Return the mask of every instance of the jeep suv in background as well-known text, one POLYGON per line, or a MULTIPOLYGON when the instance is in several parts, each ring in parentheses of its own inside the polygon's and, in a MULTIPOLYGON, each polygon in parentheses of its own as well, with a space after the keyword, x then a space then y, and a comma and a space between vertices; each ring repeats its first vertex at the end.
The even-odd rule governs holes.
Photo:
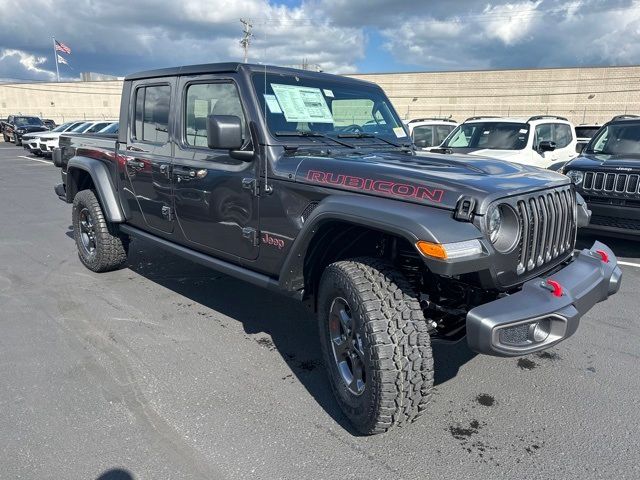
MULTIPOLYGON (((65 132, 51 132, 39 137, 38 147, 42 155, 51 155, 54 149, 58 147, 60 135, 65 132)), ((110 125, 113 121, 85 121, 68 132, 70 133, 94 133, 110 125)))
POLYGON ((458 153, 490 157, 548 169, 555 164, 561 164, 577 156, 576 147, 576 136, 574 127, 566 118, 547 115, 538 115, 526 118, 486 117, 473 117, 460 124, 438 148, 430 149, 434 152, 445 153, 458 153))
POLYGON ((430 149, 428 148, 439 146, 458 124, 455 120, 439 118, 422 118, 411 120, 406 124, 409 130, 409 134, 415 146, 420 149, 430 149))
POLYGON ((3 138, 5 142, 11 141, 18 146, 22 144, 22 135, 30 133, 44 131, 48 131, 49 129, 39 117, 31 116, 11 115, 3 125, 3 138))
POLYGON ((84 121, 78 121, 74 122, 67 122, 56 127, 50 131, 27 134, 23 135, 22 143, 24 148, 30 151, 30 153, 34 154, 37 156, 43 155, 40 149, 40 137, 44 135, 57 134, 69 131, 85 123, 84 121))
MULTIPOLYGON (((73 204, 71 219, 79 259, 90 271, 103 272, 126 266, 130 241, 142 241, 135 250, 159 248, 303 302, 317 313, 319 342, 331 387, 343 412, 360 432, 371 435, 417 419, 425 410, 432 393, 434 366, 430 340, 456 341, 464 337, 475 352, 498 356, 517 356, 543 350, 573 335, 583 314, 619 290, 622 273, 611 250, 601 242, 574 254, 577 227, 587 224, 589 213, 568 177, 551 171, 487 158, 436 154, 417 156, 401 120, 383 90, 375 84, 328 74, 260 65, 225 63, 158 70, 126 76, 123 86, 120 125, 117 137, 94 134, 62 134, 53 164, 61 167, 62 182, 54 190, 63 201, 73 204)), ((513 388, 532 388, 515 380, 513 388)))
POLYGON ((621 115, 604 124, 590 141, 579 157, 566 164, 562 171, 571 178, 577 190, 585 199, 592 214, 589 229, 611 234, 627 236, 631 235, 636 236, 640 235, 640 116, 628 115, 621 115))

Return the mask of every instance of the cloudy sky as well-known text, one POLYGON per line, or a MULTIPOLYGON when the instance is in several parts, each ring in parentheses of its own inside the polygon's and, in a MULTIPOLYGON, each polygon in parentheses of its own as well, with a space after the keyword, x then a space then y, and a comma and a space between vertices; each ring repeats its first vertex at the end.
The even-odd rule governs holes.
POLYGON ((151 68, 242 59, 240 17, 252 20, 254 35, 250 49, 250 61, 284 65, 319 64, 323 70, 337 73, 537 67, 640 64, 640 0, 510 0, 438 0, 44 0, 0 0, 0 80, 50 80, 55 78, 51 39, 53 35, 73 50, 68 59, 71 68, 61 64, 61 77, 77 78, 82 71, 90 71, 120 75, 151 68))

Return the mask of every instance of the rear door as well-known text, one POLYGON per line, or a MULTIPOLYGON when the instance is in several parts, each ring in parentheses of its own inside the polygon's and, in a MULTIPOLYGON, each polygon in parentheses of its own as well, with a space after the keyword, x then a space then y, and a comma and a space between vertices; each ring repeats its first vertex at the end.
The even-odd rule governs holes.
POLYGON ((207 148, 207 115, 234 115, 241 118, 245 138, 244 151, 253 149, 246 116, 235 77, 219 75, 201 75, 203 76, 182 77, 179 81, 180 112, 175 120, 175 145, 172 171, 175 215, 181 231, 190 246, 214 254, 222 253, 247 259, 255 259, 258 254, 258 198, 251 186, 257 175, 258 161, 244 161, 234 158, 228 150, 207 148))
POLYGON ((123 200, 127 205, 131 218, 130 223, 153 233, 171 233, 174 229, 171 207, 172 203, 170 169, 172 153, 172 146, 169 135, 172 95, 175 89, 175 78, 144 80, 132 84, 127 138, 127 144, 120 145, 119 160, 124 171, 123 180, 123 200))
POLYGON ((556 144, 556 154, 555 156, 557 161, 567 161, 577 156, 577 152, 575 151, 576 141, 573 129, 570 124, 560 123, 555 123, 554 126, 553 140, 556 144))

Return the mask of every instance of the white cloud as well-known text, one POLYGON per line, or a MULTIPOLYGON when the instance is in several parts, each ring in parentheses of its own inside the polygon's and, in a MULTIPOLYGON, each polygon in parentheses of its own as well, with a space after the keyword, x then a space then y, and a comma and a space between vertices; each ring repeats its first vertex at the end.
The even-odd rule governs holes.
POLYGON ((9 74, 19 66, 21 70, 31 77, 44 80, 53 80, 56 76, 55 72, 42 68, 43 64, 47 61, 46 57, 33 55, 27 52, 15 49, 4 49, 0 51, 0 75, 6 75, 8 79, 12 77, 9 74))
POLYGON ((542 5, 542 0, 539 0, 533 3, 529 2, 515 3, 507 3, 503 5, 487 5, 481 14, 475 20, 486 23, 484 30, 487 37, 500 39, 506 45, 511 45, 516 42, 525 38, 537 23, 538 19, 536 15, 538 6, 542 5))

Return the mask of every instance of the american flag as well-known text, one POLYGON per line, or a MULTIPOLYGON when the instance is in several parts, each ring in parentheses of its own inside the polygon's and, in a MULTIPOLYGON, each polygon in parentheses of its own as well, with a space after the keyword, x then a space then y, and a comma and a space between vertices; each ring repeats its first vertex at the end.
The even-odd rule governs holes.
POLYGON ((56 51, 60 51, 67 54, 71 54, 71 50, 69 47, 62 43, 55 40, 55 49, 56 51))

